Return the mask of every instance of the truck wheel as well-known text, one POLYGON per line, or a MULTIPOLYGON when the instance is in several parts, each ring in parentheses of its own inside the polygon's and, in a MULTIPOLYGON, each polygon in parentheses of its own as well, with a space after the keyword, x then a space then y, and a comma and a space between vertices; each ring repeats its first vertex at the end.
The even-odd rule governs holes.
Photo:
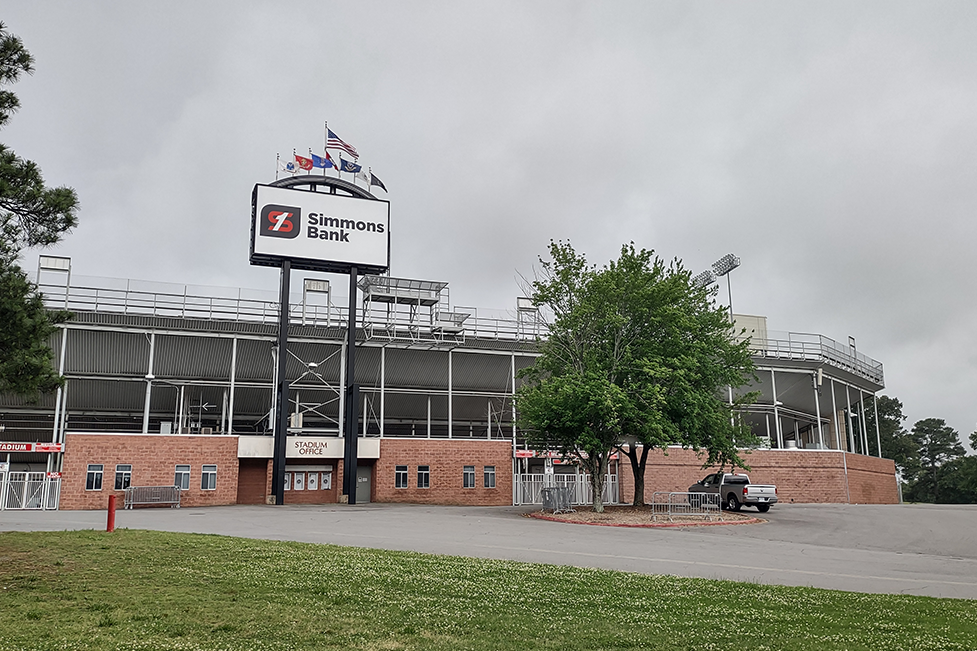
POLYGON ((732 511, 740 511, 740 504, 735 494, 730 493, 727 498, 726 504, 727 510, 732 511))
POLYGON ((760 513, 764 513, 768 512, 770 508, 770 504, 757 504, 757 509, 760 513))

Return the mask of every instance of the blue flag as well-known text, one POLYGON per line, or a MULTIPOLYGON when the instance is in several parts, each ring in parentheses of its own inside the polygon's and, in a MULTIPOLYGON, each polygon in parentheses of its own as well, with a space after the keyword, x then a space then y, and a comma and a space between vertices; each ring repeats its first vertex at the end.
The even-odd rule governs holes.
POLYGON ((335 167, 334 163, 330 157, 327 152, 324 158, 312 153, 311 156, 313 163, 313 167, 321 168, 326 169, 335 167))
POLYGON ((342 158, 341 159, 341 164, 340 171, 345 172, 349 172, 354 173, 362 171, 362 166, 355 163, 350 162, 342 158))

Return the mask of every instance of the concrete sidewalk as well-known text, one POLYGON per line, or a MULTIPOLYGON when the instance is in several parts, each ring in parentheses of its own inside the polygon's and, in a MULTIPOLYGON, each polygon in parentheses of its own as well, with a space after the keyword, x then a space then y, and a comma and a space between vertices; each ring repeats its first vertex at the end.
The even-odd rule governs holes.
MULTIPOLYGON (((531 509, 515 507, 452 507, 391 504, 300 506, 246 506, 118 511, 117 527, 323 543, 602 568, 643 573, 718 578, 774 584, 809 586, 861 592, 896 593, 977 599, 977 506, 778 505, 765 516, 766 524, 678 529, 617 528, 555 523, 522 517, 531 509)), ((0 530, 43 531, 105 528, 105 511, 0 511, 0 530)))

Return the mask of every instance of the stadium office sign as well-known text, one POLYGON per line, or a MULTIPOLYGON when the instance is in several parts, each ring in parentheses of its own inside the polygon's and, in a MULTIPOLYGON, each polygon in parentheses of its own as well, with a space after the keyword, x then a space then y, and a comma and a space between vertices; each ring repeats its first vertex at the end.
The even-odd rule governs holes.
POLYGON ((389 202, 327 193, 276 187, 258 184, 254 188, 252 199, 251 264, 277 267, 287 258, 293 268, 342 273, 347 273, 352 266, 357 266, 359 274, 383 272, 387 267, 389 258, 389 202))
POLYGON ((13 453, 42 453, 63 452, 63 444, 57 443, 39 443, 17 442, 0 442, 0 452, 13 453))

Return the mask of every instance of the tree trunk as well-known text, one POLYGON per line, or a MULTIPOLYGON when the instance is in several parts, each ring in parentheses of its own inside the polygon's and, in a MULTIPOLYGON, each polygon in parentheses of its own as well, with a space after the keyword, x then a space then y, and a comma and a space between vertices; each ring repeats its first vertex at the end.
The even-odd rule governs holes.
POLYGON ((592 508, 594 512, 600 513, 604 513, 603 496, 603 489, 605 481, 604 475, 607 462, 605 453, 592 457, 588 457, 584 464, 590 474, 590 478, 593 500, 592 508))
POLYGON ((644 480, 648 454, 650 447, 643 445, 641 454, 639 459, 635 445, 629 444, 626 452, 621 448, 617 449, 622 452, 629 458, 633 475, 634 491, 632 504, 637 507, 644 506, 644 480))

